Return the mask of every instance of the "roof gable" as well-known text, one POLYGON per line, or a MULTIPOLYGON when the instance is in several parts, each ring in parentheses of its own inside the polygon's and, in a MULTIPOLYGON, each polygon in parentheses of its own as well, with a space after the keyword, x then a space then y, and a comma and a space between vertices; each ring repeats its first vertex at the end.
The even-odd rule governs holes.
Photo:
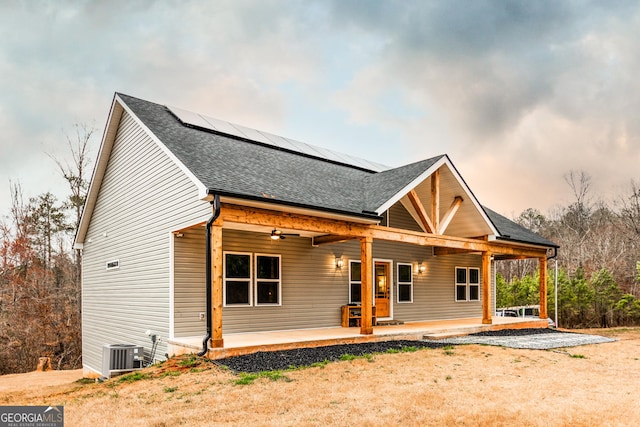
POLYGON ((462 198, 462 202, 447 226, 446 234, 461 237, 473 237, 498 234, 497 230, 487 216, 475 196, 462 178, 453 164, 446 154, 398 168, 378 173, 366 179, 367 186, 367 207, 376 213, 381 214, 399 201, 422 228, 427 231, 420 220, 420 216, 407 194, 413 190, 425 208, 431 205, 431 192, 430 177, 438 170, 440 174, 440 187, 439 218, 444 218, 456 197, 462 198))

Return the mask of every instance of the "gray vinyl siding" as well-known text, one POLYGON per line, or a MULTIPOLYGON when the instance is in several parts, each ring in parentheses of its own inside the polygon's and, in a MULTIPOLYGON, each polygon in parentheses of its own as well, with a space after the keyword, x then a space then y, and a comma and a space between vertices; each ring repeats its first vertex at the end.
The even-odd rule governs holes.
POLYGON ((411 215, 402 204, 398 202, 391 207, 388 212, 388 218, 390 226, 394 228, 398 228, 415 231, 423 231, 416 221, 415 221, 411 215))
MULTIPOLYGON (((295 237, 274 241, 266 234, 224 229, 223 234, 223 251, 281 255, 282 268, 282 306, 223 307, 223 333, 229 333, 331 327, 340 326, 341 320, 340 314, 341 306, 348 303, 349 260, 360 260, 360 246, 358 240, 312 247, 310 239, 295 237), (342 257, 345 262, 342 270, 335 267, 335 257, 342 257)), ((465 254, 432 257, 432 248, 375 240, 373 246, 373 258, 393 261, 393 317, 406 322, 417 321, 474 317, 482 317, 481 301, 455 302, 455 267, 481 267, 481 256, 465 254), (397 303, 397 262, 415 264, 423 262, 428 267, 424 274, 413 273, 413 303, 397 303)), ((200 227, 188 231, 176 246, 175 263, 175 314, 176 318, 175 337, 204 335, 206 324, 198 319, 198 314, 205 310, 204 263, 199 261, 198 251, 204 256, 204 230, 200 227), (178 254, 178 248, 184 246, 184 254, 178 254)))
MULTIPOLYGON (((96 371, 101 369, 102 348, 104 344, 124 343, 144 346, 146 351, 150 351, 151 343, 145 332, 148 328, 165 338, 169 337, 171 248, 173 237, 171 232, 183 226, 205 220, 210 213, 209 204, 198 200, 197 188, 130 116, 124 112, 118 131, 88 230, 83 251, 83 364, 96 371), (106 271, 106 263, 118 259, 121 267, 106 271)), ((167 349, 163 340, 158 347, 156 357, 163 357, 167 349)))
POLYGON ((183 231, 183 237, 174 239, 174 304, 175 308, 174 313, 175 322, 174 336, 179 337, 198 335, 204 335, 206 330, 206 321, 199 318, 200 312, 206 312, 205 297, 205 230, 203 226, 183 231))

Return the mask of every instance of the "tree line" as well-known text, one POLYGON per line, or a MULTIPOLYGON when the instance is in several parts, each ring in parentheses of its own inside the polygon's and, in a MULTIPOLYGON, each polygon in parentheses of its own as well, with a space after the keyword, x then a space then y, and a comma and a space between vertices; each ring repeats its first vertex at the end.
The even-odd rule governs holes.
MULTIPOLYGON (((565 206, 557 207, 546 216, 534 208, 527 209, 514 220, 559 245, 558 259, 558 324, 563 327, 605 327, 640 324, 640 183, 631 181, 625 193, 608 202, 592 194, 592 179, 588 173, 571 171, 565 175, 565 180, 572 192, 572 202, 565 206)), ((499 261, 497 268, 496 291, 496 303, 498 307, 526 305, 535 305, 539 303, 538 261, 531 260, 499 261)), ((555 262, 551 259, 549 266, 547 290, 550 317, 555 317, 555 289, 554 272, 555 262)))
POLYGON ((49 192, 26 199, 19 183, 11 183, 11 204, 10 213, 0 218, 0 374, 33 371, 40 357, 50 357, 54 369, 73 369, 81 366, 82 349, 81 342, 81 252, 70 247, 80 219, 88 187, 87 175, 90 162, 88 149, 94 130, 84 125, 78 125, 74 136, 66 137, 72 158, 71 162, 62 162, 51 156, 68 185, 69 193, 65 200, 59 200, 49 192))

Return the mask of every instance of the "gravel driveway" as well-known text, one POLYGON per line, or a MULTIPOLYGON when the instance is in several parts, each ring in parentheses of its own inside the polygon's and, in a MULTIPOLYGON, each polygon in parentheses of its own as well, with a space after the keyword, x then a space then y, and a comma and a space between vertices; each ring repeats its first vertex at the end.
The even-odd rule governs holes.
POLYGON ((217 360, 213 363, 227 367, 236 372, 257 372, 275 370, 283 370, 293 367, 307 366, 327 360, 336 361, 346 354, 360 356, 373 353, 382 353, 392 349, 400 349, 404 347, 429 348, 440 348, 450 345, 473 344, 483 344, 526 349, 548 349, 611 342, 616 340, 599 336, 558 331, 554 329, 520 329, 483 332, 466 336, 434 340, 408 341, 410 340, 338 345, 269 352, 260 352, 217 360))
POLYGON ((437 341, 451 345, 472 344, 479 344, 499 346, 522 349, 534 349, 541 350, 611 342, 617 340, 600 336, 576 333, 563 332, 552 329, 524 329, 522 333, 512 333, 518 331, 494 331, 475 334, 466 336, 448 338, 437 341))

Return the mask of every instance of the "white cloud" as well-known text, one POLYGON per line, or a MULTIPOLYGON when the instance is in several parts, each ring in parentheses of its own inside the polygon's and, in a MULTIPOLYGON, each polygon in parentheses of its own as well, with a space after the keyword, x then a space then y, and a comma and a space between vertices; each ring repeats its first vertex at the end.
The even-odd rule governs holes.
POLYGON ((0 35, 5 41, 0 48, 0 127, 3 131, 0 161, 0 214, 8 211, 8 179, 21 180, 30 196, 49 190, 64 196, 66 189, 45 151, 64 157, 66 148, 64 134, 78 122, 103 127, 114 91, 209 114, 230 121, 360 155, 383 163, 398 165, 447 152, 482 202, 507 215, 531 206, 544 210, 569 199, 562 175, 570 169, 584 169, 594 177, 594 189, 606 193, 637 177, 636 166, 640 160, 640 123, 635 116, 640 108, 639 71, 640 8, 632 2, 474 1, 336 2, 230 1, 148 2, 144 1, 0 3, 0 35))

